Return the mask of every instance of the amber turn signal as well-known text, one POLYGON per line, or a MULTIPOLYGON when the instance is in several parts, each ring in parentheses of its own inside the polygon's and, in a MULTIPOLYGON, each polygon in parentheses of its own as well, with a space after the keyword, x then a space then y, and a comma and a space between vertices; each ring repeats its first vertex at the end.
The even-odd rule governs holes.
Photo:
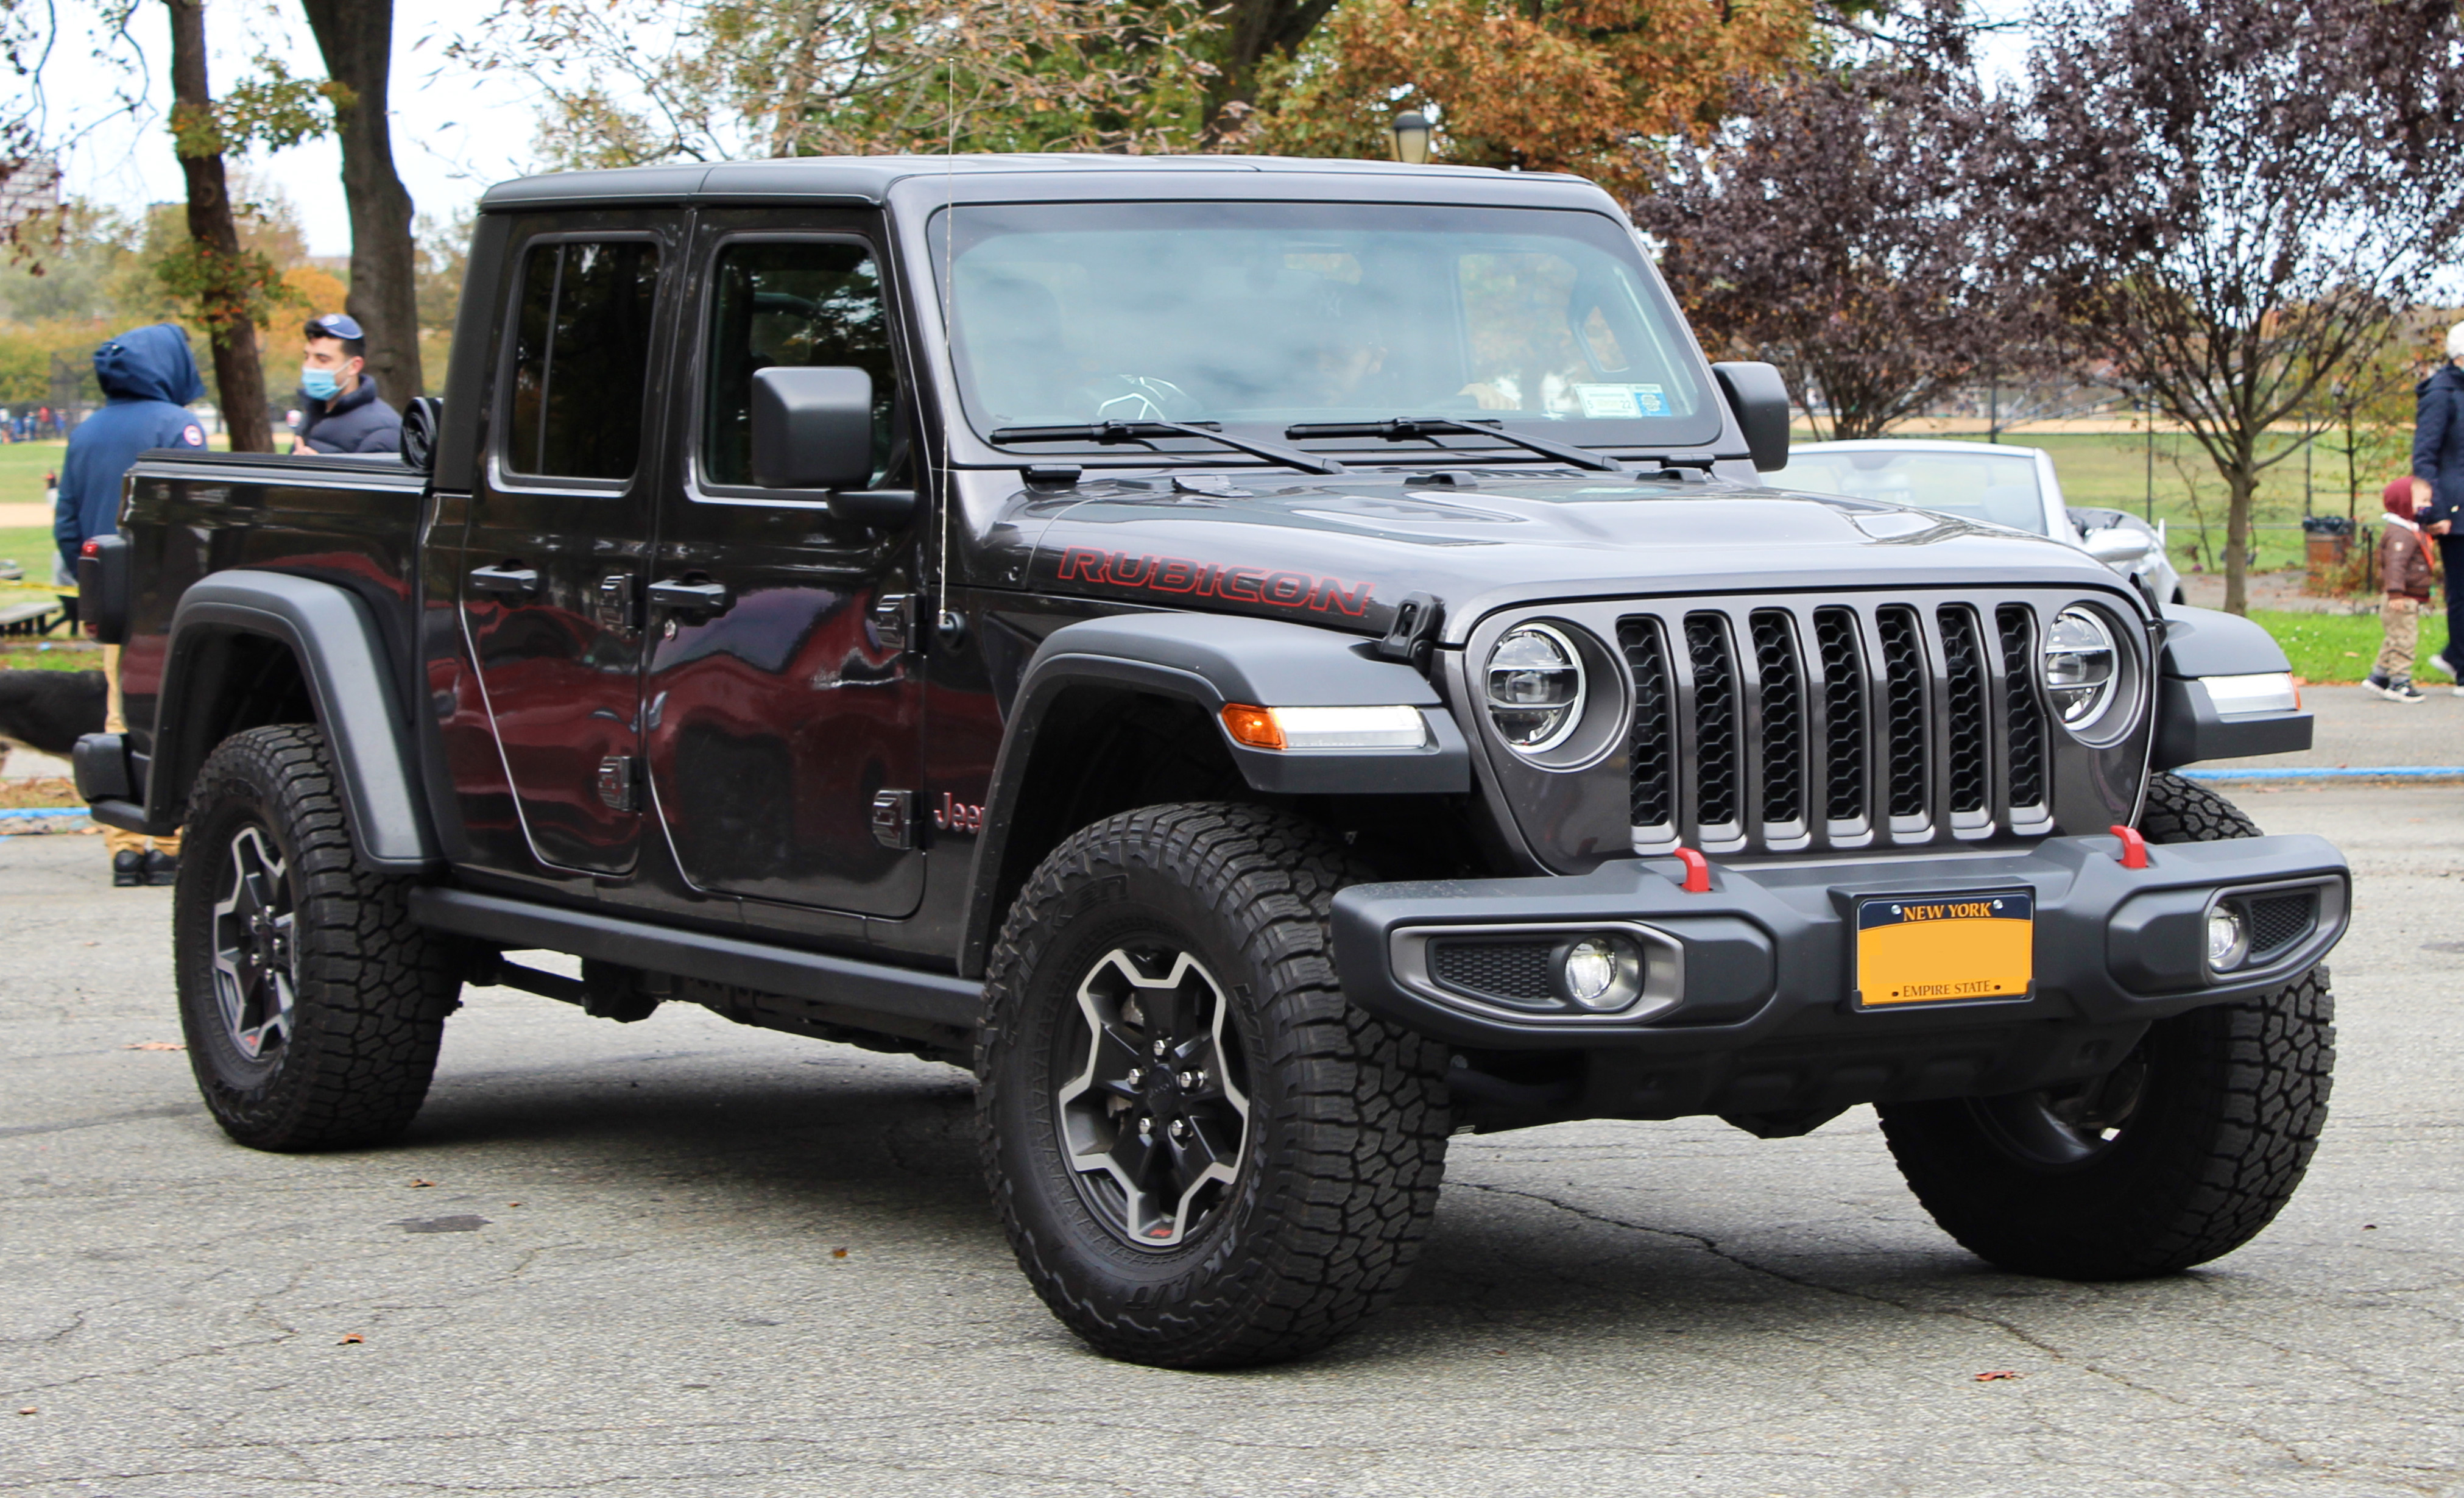
POLYGON ((1271 709, 1252 705, 1230 703, 1221 708, 1221 716, 1227 730, 1235 741, 1252 748, 1280 751, 1286 748, 1285 737, 1271 709))

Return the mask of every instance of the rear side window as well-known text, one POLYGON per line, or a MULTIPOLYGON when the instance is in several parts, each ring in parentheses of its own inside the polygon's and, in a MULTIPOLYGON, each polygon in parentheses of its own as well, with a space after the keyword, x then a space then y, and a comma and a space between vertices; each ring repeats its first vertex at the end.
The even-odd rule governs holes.
POLYGON ((521 474, 624 480, 637 467, 658 265, 658 247, 651 242, 629 241, 535 244, 525 255, 517 329, 508 437, 501 451, 506 469, 521 474))

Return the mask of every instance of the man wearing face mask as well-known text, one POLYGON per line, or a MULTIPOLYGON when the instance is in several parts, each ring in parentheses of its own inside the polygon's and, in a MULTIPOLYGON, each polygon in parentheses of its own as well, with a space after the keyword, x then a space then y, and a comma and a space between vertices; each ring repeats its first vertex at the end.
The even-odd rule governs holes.
POLYGON ((302 415, 294 452, 344 453, 394 452, 400 450, 400 414, 380 399, 374 378, 364 373, 365 338, 361 325, 347 314, 322 314, 305 324, 306 341, 301 379, 302 415))

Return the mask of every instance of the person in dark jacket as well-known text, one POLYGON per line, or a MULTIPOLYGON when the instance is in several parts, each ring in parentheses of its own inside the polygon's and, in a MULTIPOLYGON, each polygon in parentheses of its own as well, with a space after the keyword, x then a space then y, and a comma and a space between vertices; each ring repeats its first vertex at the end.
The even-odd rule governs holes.
MULTIPOLYGON (((86 539, 116 534, 124 475, 139 453, 154 448, 206 448, 204 428, 185 407, 206 394, 184 331, 171 323, 131 329, 99 347, 94 356, 96 374, 108 404, 77 426, 70 437, 56 494, 55 534, 62 562, 73 577, 76 559, 86 539)), ((176 877, 179 839, 151 840, 116 828, 105 828, 105 845, 112 857, 115 886, 169 885, 176 877)), ((104 647, 103 670, 108 689, 104 731, 124 733, 117 647, 104 647)))
POLYGON ((380 398, 375 379, 364 371, 365 340, 362 326, 346 314, 328 314, 307 322, 301 385, 302 417, 294 451, 325 453, 396 452, 400 450, 401 415, 380 398))
POLYGON ((2423 660, 2423 666, 2457 681, 2456 694, 2464 696, 2464 602, 2457 593, 2458 569, 2464 566, 2464 535, 2456 534, 2454 522, 2464 512, 2464 322, 2450 328, 2444 344, 2448 362, 2417 386, 2417 419, 2412 450, 2412 489, 2423 532, 2437 540, 2446 579, 2448 642, 2439 653, 2423 660))

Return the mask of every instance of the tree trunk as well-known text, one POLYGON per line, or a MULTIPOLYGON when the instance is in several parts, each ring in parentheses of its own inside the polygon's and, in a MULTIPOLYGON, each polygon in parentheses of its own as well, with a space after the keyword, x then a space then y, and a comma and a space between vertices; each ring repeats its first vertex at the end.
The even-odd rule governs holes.
POLYGON ((2225 611, 2237 615, 2247 614, 2248 544, 2251 529, 2251 518, 2256 480, 2246 455, 2225 473, 2229 490, 2227 538, 2225 611))
POLYGON ((1210 139, 1223 132, 1227 125, 1224 116, 1228 106, 1253 104, 1258 95, 1258 67, 1272 56, 1291 56, 1333 8, 1334 0, 1233 0, 1221 11, 1225 55, 1221 72, 1209 86, 1202 127, 1210 139))
POLYGON ((341 170, 353 238, 346 309, 367 335, 367 371, 377 377, 381 398, 398 408, 425 392, 418 335, 413 204, 397 174, 390 147, 388 91, 393 0, 300 0, 331 78, 354 91, 352 105, 337 111, 341 170))
MULTIPOLYGON (((203 263, 198 302, 210 345, 218 399, 232 452, 272 452, 273 447, 256 329, 242 280, 241 253, 220 150, 190 156, 184 143, 179 159, 186 182, 187 229, 203 263)), ((171 23, 174 121, 205 120, 211 107, 202 0, 165 0, 171 23)))

